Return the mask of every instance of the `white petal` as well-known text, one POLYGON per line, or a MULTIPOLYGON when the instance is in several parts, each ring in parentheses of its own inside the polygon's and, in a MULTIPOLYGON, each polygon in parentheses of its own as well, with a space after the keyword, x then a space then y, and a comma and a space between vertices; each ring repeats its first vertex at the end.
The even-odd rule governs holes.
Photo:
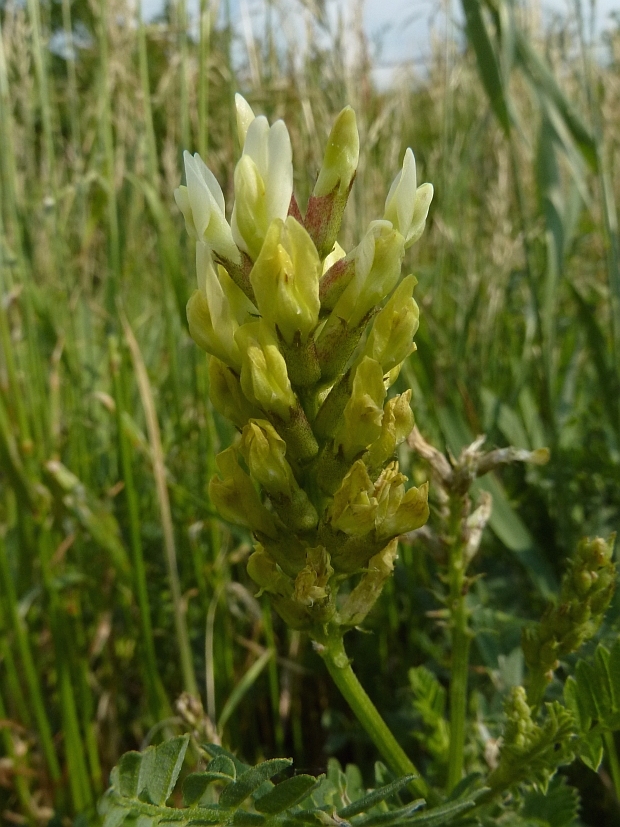
POLYGON ((195 228, 199 239, 203 239, 205 231, 207 230, 211 216, 213 199, 199 168, 194 159, 187 153, 185 153, 185 164, 187 183, 188 196, 191 207, 195 228))
POLYGON ((263 116, 258 116, 250 124, 247 131, 243 154, 250 156, 255 163, 260 173, 264 180, 266 179, 268 170, 268 149, 269 125, 267 119, 263 116))
POLYGON ((424 183, 417 188, 413 215, 410 230, 406 239, 406 247, 409 247, 419 240, 424 230, 428 213, 434 192, 433 184, 428 183, 424 183))
POLYGON ((189 200, 188 191, 186 186, 180 186, 174 190, 174 197, 178 207, 182 213, 185 221, 186 231, 191 238, 196 239, 197 235, 193 219, 191 207, 189 200))
POLYGON ((288 130, 283 121, 279 120, 271 127, 268 140, 268 148, 269 170, 265 179, 267 200, 267 213, 270 223, 274 218, 286 219, 293 191, 292 147, 288 130))
POLYGON ((198 153, 195 153, 194 158, 196 165, 216 203, 222 213, 225 213, 225 202, 222 190, 217 180, 214 175, 204 162, 198 153))
POLYGON ((208 299, 209 295, 207 286, 212 279, 213 274, 217 278, 214 264, 210 248, 206 243, 199 241, 196 246, 196 265, 198 288, 208 299))
POLYGON ((415 202, 415 196, 417 183, 415 158, 411 149, 407 148, 403 162, 403 173, 400 184, 399 191, 400 196, 397 203, 400 230, 403 235, 407 234, 412 220, 415 202))
POLYGON ((386 200, 384 217, 392 222, 394 226, 405 238, 409 232, 414 210, 416 187, 416 169, 415 158, 411 149, 407 148, 403 161, 402 169, 395 178, 391 186, 386 200))
POLYGON ((237 92, 235 98, 237 127, 240 144, 243 150, 248 129, 250 125, 255 118, 254 112, 246 100, 237 92))

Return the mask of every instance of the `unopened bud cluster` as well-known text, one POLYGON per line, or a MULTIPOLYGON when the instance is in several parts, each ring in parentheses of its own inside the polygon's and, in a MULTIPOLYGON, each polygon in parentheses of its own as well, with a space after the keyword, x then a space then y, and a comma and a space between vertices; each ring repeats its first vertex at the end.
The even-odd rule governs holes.
POLYGON ((597 632, 614 593, 616 574, 613 558, 614 536, 607 541, 601 538, 585 539, 580 542, 563 578, 558 603, 548 607, 539 623, 523 631, 522 646, 526 663, 534 676, 539 675, 543 681, 549 682, 559 665, 559 659, 575 652, 597 632))
POLYGON ((210 355, 210 396, 214 407, 240 430, 240 440, 217 456, 218 475, 210 483, 211 500, 223 518, 251 529, 257 543, 248 565, 249 574, 291 627, 310 630, 332 623, 345 627, 361 623, 393 569, 398 535, 422 526, 428 515, 426 486, 407 489, 394 452, 414 426, 409 393, 387 396, 404 360, 413 352, 418 320, 413 275, 400 280, 404 251, 422 235, 433 192, 431 184, 417 186, 414 156, 410 149, 389 191, 382 219, 371 222, 359 244, 346 255, 336 240, 358 163, 359 141, 354 111, 345 107, 333 126, 317 181, 303 216, 294 195, 291 141, 285 124, 256 117, 245 100, 237 95, 237 122, 242 153, 234 174, 235 199, 229 224, 221 188, 200 157, 185 154, 186 184, 174 192, 191 237, 195 239, 198 286, 187 306, 191 337, 210 355), (342 583, 354 575, 345 597, 335 598, 342 583))

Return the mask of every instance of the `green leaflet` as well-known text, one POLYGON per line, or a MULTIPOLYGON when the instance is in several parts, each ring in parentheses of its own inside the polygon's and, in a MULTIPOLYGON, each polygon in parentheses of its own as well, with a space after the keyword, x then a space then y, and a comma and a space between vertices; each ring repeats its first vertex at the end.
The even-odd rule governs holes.
POLYGON ((523 801, 523 806, 520 814, 527 818, 535 819, 537 823, 541 822, 550 827, 568 827, 572 825, 578 814, 579 804, 579 796, 577 790, 567 785, 564 778, 556 777, 550 784, 545 794, 538 790, 533 790, 526 794, 523 801))
POLYGON ((564 688, 564 701, 574 715, 582 737, 579 743, 579 755, 587 765, 593 767, 600 764, 599 738, 604 732, 620 730, 620 641, 616 641, 610 651, 602 645, 597 646, 594 658, 590 661, 579 660, 574 676, 569 677, 564 688))
POLYGON ((293 827, 304 824, 329 827, 348 824, 352 827, 391 827, 395 825, 422 825, 447 827, 458 822, 461 814, 472 808, 480 791, 477 777, 467 779, 447 802, 417 814, 427 803, 422 799, 410 801, 406 789, 414 776, 394 779, 369 792, 361 786, 361 777, 356 767, 348 766, 345 774, 335 759, 330 760, 327 776, 297 775, 275 784, 269 780, 291 766, 291 759, 271 759, 250 767, 220 746, 205 745, 204 750, 213 757, 204 772, 194 772, 185 776, 183 783, 183 807, 166 806, 179 780, 189 744, 189 736, 185 734, 141 752, 128 752, 111 773, 111 787, 100 802, 99 813, 103 818, 103 827, 120 827, 125 823, 138 827, 226 825, 232 827, 293 827))

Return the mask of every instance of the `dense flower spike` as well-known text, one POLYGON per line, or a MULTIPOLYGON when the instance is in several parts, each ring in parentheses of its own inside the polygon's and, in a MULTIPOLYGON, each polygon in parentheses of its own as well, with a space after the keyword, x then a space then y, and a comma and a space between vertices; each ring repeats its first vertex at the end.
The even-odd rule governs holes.
POLYGON ((336 119, 304 218, 294 195, 291 140, 282 120, 271 125, 237 94, 236 117, 242 155, 234 173, 235 197, 230 225, 226 218, 222 190, 199 156, 184 155, 187 184, 174 192, 190 235, 196 242, 197 288, 187 307, 190 334, 209 355, 210 395, 214 408, 240 431, 240 440, 217 457, 219 474, 210 482, 210 499, 223 517, 252 531, 257 544, 247 566, 250 575, 288 624, 321 639, 328 628, 345 630, 362 622, 394 568, 399 535, 422 526, 428 517, 427 485, 408 489, 394 453, 413 428, 410 390, 387 397, 403 362, 414 352, 419 313, 413 294, 416 280, 412 275, 400 280, 404 252, 423 232, 433 191, 430 184, 417 185, 415 161, 410 148, 388 194, 383 218, 371 222, 359 244, 347 254, 336 241, 358 163, 359 141, 354 111, 347 106, 336 119))

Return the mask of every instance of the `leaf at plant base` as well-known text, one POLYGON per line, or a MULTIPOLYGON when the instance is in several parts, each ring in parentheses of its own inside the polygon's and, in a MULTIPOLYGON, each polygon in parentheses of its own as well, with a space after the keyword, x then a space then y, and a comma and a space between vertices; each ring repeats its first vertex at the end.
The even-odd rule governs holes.
POLYGON ((543 822, 551 827, 570 827, 577 817, 579 808, 579 795, 576 789, 567 785, 564 778, 556 776, 550 784, 546 794, 536 790, 530 792, 525 795, 520 815, 543 822))
POLYGON ((411 815, 425 805, 425 799, 418 799, 403 807, 362 817, 353 821, 354 827, 388 827, 395 824, 404 824, 411 815))
POLYGON ((224 807, 237 807, 250 795, 258 789, 264 781, 268 780, 292 764, 292 759, 273 759, 264 762, 244 772, 221 793, 220 800, 220 805, 224 807))
POLYGON ((339 810, 337 814, 339 818, 347 819, 362 812, 367 811, 381 802, 396 794, 417 776, 409 775, 396 780, 391 783, 369 792, 347 806, 339 810))
POLYGON ((185 805, 190 807, 198 805, 210 785, 215 782, 218 782, 226 784, 231 783, 232 779, 229 775, 222 773, 208 771, 199 773, 192 773, 185 778, 183 784, 183 801, 185 805))
POLYGON ((318 778, 302 774, 286 780, 277 785, 269 792, 254 802, 254 807, 258 812, 273 815, 280 813, 294 806, 302 801, 316 789, 322 780, 322 776, 318 778))
POLYGON ((184 735, 166 741, 156 747, 148 748, 143 754, 139 770, 138 789, 141 796, 145 793, 151 803, 157 805, 163 805, 170 796, 178 778, 189 742, 189 735, 184 735))
POLYGON ((123 755, 118 765, 117 772, 118 781, 117 786, 121 796, 128 798, 137 798, 141 790, 139 788, 139 780, 140 768, 142 760, 142 754, 134 750, 123 755))
POLYGON ((578 754, 584 764, 597 773, 603 758, 604 749, 602 739, 599 733, 593 732, 583 737, 579 743, 578 754))

